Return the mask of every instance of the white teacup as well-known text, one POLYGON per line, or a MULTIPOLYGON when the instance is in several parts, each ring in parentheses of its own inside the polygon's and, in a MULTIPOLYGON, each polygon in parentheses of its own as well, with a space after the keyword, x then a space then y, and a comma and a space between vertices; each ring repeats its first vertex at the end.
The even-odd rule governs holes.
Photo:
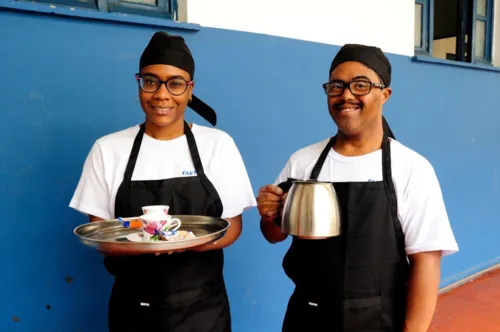
POLYGON ((143 239, 148 242, 151 236, 155 235, 156 231, 175 231, 179 229, 181 225, 181 221, 177 218, 173 218, 171 215, 167 215, 163 213, 158 213, 154 214, 145 214, 140 217, 141 221, 143 225, 143 239))
POLYGON ((169 210, 169 206, 167 205, 152 205, 150 206, 143 206, 142 208, 143 214, 163 214, 168 215, 169 210))

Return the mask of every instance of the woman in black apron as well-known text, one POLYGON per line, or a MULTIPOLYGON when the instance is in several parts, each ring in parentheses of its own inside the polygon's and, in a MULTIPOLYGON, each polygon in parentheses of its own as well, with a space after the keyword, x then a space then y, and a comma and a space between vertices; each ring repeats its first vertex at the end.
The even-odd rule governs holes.
MULTIPOLYGON (((115 276, 115 280, 109 305, 109 326, 111 332, 117 331, 208 332, 231 331, 230 310, 223 277, 223 254, 222 249, 200 252, 189 251, 170 255, 143 255, 132 257, 105 257, 105 265, 109 272, 115 276)), ((222 202, 215 188, 205 174, 195 139, 188 124, 184 121, 184 132, 197 176, 148 181, 131 181, 145 129, 145 124, 141 126, 133 145, 127 167, 115 200, 115 216, 133 216, 142 215, 142 206, 155 205, 170 205, 169 214, 201 215, 219 217, 222 213, 222 202)), ((160 33, 154 36, 141 58, 141 68, 157 63, 166 63, 188 69, 185 63, 190 63, 188 53, 182 53, 182 48, 188 49, 179 38, 160 33), (158 52, 165 52, 166 59, 158 59, 158 52)), ((215 118, 208 112, 202 114, 215 124, 215 118)))
MULTIPOLYGON (((171 254, 126 256, 106 256, 104 260, 105 267, 115 278, 109 305, 109 331, 182 332, 231 332, 230 310, 223 275, 223 252, 221 248, 235 240, 239 234, 229 236, 230 230, 214 249, 199 248, 171 254)), ((185 135, 196 176, 178 177, 159 180, 148 180, 138 181, 132 180, 136 164, 148 126, 162 126, 157 123, 151 124, 151 118, 142 124, 134 140, 123 178, 116 195, 114 213, 115 217, 137 216, 142 214, 142 207, 152 205, 170 205, 169 214, 198 215, 221 217, 223 210, 222 201, 215 187, 206 175, 198 149, 197 143, 190 127, 184 120, 182 111, 182 118, 173 120, 181 131, 179 136, 185 135)), ((151 73, 153 67, 160 65, 172 66, 183 70, 193 78, 194 70, 194 61, 189 50, 181 37, 159 32, 154 35, 141 57, 140 63, 141 73, 137 75, 142 94, 149 94, 140 98, 143 109, 156 105, 169 105, 173 103, 159 103, 146 105, 153 94, 164 86, 172 96, 181 96, 192 91, 187 87, 177 95, 171 93, 181 85, 175 78, 165 82, 159 81, 149 74, 144 74, 145 69, 151 73)), ((216 123, 216 116, 213 110, 193 95, 190 95, 189 106, 213 125, 216 123)), ((241 222, 240 216, 230 219, 234 230, 236 222, 241 222)), ((168 114, 167 106, 157 112, 168 114)))
MULTIPOLYGON (((231 331, 229 306, 223 278, 223 251, 220 249, 201 252, 188 251, 170 255, 143 255, 131 257, 105 257, 105 265, 109 272, 116 277, 109 306, 109 319, 110 331, 160 331, 171 332, 198 331, 202 332, 231 331)), ((197 176, 164 180, 142 181, 131 181, 132 175, 144 132, 143 124, 134 143, 123 181, 115 198, 115 216, 133 216, 140 215, 142 206, 166 204, 170 206, 169 214, 190 214, 220 217, 222 213, 222 203, 216 190, 204 172, 194 137, 186 123, 184 128, 197 176)))

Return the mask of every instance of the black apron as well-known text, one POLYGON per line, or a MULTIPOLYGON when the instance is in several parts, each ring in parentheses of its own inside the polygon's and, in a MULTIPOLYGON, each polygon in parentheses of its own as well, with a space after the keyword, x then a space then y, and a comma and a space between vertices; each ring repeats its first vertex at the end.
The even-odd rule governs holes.
MULTIPOLYGON (((121 257, 109 256, 103 260, 107 269, 115 278, 109 305, 109 331, 113 332, 117 331, 200 332, 231 332, 230 310, 223 275, 223 250, 219 249, 203 252, 186 251, 174 254, 126 256, 121 257)), ((142 206, 153 205, 170 205, 169 214, 199 215, 220 217, 223 210, 222 202, 216 190, 204 172, 195 139, 188 125, 184 122, 184 130, 197 176, 191 177, 183 177, 161 180, 131 181, 132 176, 145 130, 144 124, 142 124, 134 142, 123 180, 116 195, 115 208, 115 216, 127 217, 142 215, 142 206)))
MULTIPOLYGON (((398 218, 396 196, 391 173, 391 159, 389 138, 384 134, 382 153, 383 181, 333 183, 341 206, 342 222, 342 236, 321 240, 305 240, 294 237, 291 245, 283 260, 284 271, 296 286, 289 302, 283 325, 283 332, 301 331, 350 332, 402 332, 406 309, 406 289, 409 265, 405 251, 404 235, 398 218)), ((312 171, 310 179, 317 180, 323 165, 337 138, 333 137, 324 149, 312 171)), ((290 189, 293 178, 279 185, 286 191, 290 189)))

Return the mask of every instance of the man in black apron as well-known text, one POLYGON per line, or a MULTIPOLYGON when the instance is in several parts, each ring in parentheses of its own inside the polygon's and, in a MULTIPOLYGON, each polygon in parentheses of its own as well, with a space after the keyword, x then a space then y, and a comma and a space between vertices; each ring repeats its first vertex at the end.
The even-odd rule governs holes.
MULTIPOLYGON (((170 205, 169 214, 194 215, 221 217, 223 210, 222 201, 214 185, 206 175, 195 138, 190 126, 184 120, 182 105, 183 101, 214 126, 216 122, 216 114, 210 107, 190 93, 190 88, 183 86, 179 94, 171 93, 190 79, 168 74, 166 82, 158 81, 163 74, 144 74, 144 70, 151 72, 153 67, 172 71, 171 66, 181 70, 179 74, 188 73, 192 81, 194 74, 194 60, 183 38, 159 32, 153 36, 140 59, 140 73, 136 75, 140 85, 141 103, 148 120, 140 126, 132 146, 123 178, 116 195, 114 217, 142 216, 142 207, 152 205, 170 205), (157 134, 167 132, 157 128, 168 125, 168 120, 175 124, 178 138, 185 136, 196 176, 178 177, 155 180, 132 180, 136 164, 146 132, 155 128, 157 134), (155 100, 151 107, 155 109, 151 115, 144 104, 155 100), (158 90, 163 88, 162 93, 165 97, 160 98, 158 90), (175 96, 182 100, 176 105, 175 96)), ((230 310, 223 275, 223 248, 233 242, 239 235, 241 216, 228 218, 232 225, 224 238, 213 244, 181 252, 160 255, 106 256, 104 260, 105 267, 115 278, 109 305, 109 332, 231 332, 230 310)), ((101 219, 91 216, 93 222, 101 219)), ((251 190, 249 197, 254 200, 251 190)))
MULTIPOLYGON (((283 326, 283 332, 302 331, 329 331, 368 332, 385 331, 398 332, 427 332, 436 301, 439 278, 439 262, 441 255, 439 251, 421 254, 417 260, 410 257, 411 269, 405 249, 405 238, 398 215, 398 204, 392 177, 390 138, 394 138, 392 132, 382 115, 382 105, 390 95, 391 68, 388 60, 378 48, 356 45, 345 45, 333 60, 330 71, 330 81, 323 86, 327 95, 331 115, 339 129, 338 134, 331 138, 323 149, 309 173, 303 174, 303 178, 317 180, 332 149, 349 156, 363 155, 382 149, 382 181, 356 182, 333 182, 342 210, 342 234, 338 237, 321 240, 307 240, 294 237, 291 245, 283 260, 283 267, 286 274, 295 284, 295 290, 290 299, 283 326), (348 73, 349 79, 338 79, 336 69, 342 66, 343 74, 348 73), (348 144, 357 140, 357 145, 348 144)), ((261 227, 264 236, 272 243, 283 241, 287 237, 273 221, 278 218, 282 204, 293 180, 289 175, 287 180, 261 188, 258 199, 258 207, 262 218, 261 227)), ((302 165, 306 160, 297 162, 302 165)))

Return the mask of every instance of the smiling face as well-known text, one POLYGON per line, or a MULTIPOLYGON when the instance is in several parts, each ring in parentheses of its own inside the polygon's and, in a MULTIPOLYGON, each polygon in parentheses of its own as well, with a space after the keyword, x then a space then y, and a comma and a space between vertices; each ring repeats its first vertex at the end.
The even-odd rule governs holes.
POLYGON ((151 65, 143 68, 140 73, 142 76, 139 81, 142 88, 139 88, 139 97, 142 108, 146 116, 146 122, 159 127, 166 127, 174 124, 178 124, 184 122, 184 115, 187 104, 192 97, 192 92, 194 85, 191 81, 190 75, 184 70, 168 65, 151 65), (164 84, 159 81, 168 82, 164 84))
POLYGON ((344 62, 335 68, 325 89, 330 94, 327 98, 329 111, 340 132, 346 136, 353 136, 360 135, 363 131, 372 129, 381 124, 382 112, 382 106, 388 99, 391 93, 391 88, 383 88, 383 83, 374 71, 359 62, 344 62))

